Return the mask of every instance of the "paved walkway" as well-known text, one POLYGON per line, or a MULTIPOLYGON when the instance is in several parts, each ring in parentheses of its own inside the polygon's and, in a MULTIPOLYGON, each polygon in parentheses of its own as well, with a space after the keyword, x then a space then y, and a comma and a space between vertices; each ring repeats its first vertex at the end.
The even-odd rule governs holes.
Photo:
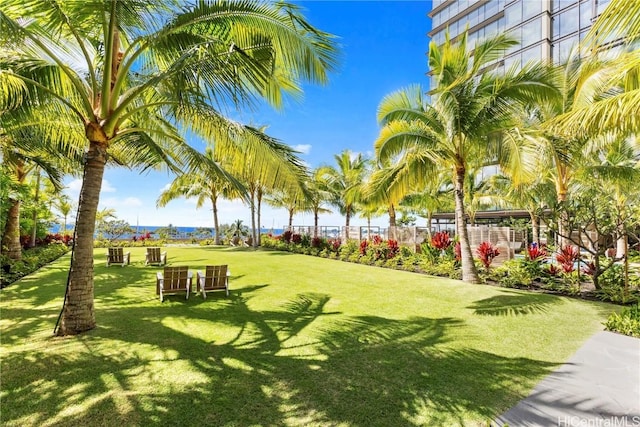
POLYGON ((599 332, 590 338, 572 357, 569 361, 541 381, 534 389, 531 394, 497 419, 496 424, 500 426, 507 425, 511 427, 525 426, 608 427, 640 427, 640 339, 608 332, 599 332))

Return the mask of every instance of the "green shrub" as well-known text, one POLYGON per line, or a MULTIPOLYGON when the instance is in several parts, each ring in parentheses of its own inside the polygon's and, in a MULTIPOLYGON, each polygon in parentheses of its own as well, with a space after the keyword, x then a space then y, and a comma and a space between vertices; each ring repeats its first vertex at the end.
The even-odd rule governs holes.
POLYGON ((520 259, 506 260, 501 266, 495 268, 494 275, 491 279, 496 279, 503 287, 530 286, 535 278, 532 273, 528 262, 520 259))
POLYGON ((14 282, 56 259, 68 252, 69 248, 65 245, 61 243, 53 243, 46 246, 41 246, 25 250, 23 252, 21 261, 14 261, 3 255, 0 255, 0 266, 4 269, 0 275, 0 288, 14 282))
POLYGON ((625 304, 628 303, 637 302, 640 296, 637 287, 636 276, 630 275, 630 289, 625 289, 623 266, 615 264, 600 275, 599 280, 600 289, 596 291, 596 296, 603 301, 608 301, 625 304))
POLYGON ((640 337, 640 303, 633 306, 627 307, 620 312, 611 314, 605 323, 604 323, 606 330, 616 332, 634 337, 640 337))

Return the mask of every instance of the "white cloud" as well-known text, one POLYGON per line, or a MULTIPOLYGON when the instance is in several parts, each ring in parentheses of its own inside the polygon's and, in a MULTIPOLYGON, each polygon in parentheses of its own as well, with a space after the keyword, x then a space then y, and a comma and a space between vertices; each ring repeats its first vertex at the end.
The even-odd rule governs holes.
POLYGON ((167 183, 164 187, 161 188, 160 192, 163 192, 169 189, 171 185, 171 183, 167 183))
POLYGON ((293 149, 302 153, 303 154, 309 154, 311 150, 312 146, 313 145, 307 144, 299 144, 291 147, 293 148, 293 149))
POLYGON ((122 205, 125 206, 137 207, 142 206, 142 202, 139 198, 135 197, 127 197, 122 201, 122 205))
POLYGON ((109 182, 109 181, 103 179, 102 183, 101 192, 116 192, 116 190, 109 182))
MULTIPOLYGON (((82 179, 74 179, 67 184, 67 193, 75 195, 79 195, 80 191, 82 187, 82 179)), ((101 192, 112 193, 117 191, 108 181, 103 179, 101 188, 101 192)))
POLYGON ((127 197, 123 199, 117 198, 115 197, 105 198, 105 199, 101 200, 101 205, 111 208, 126 207, 141 207, 143 204, 139 198, 135 197, 127 197))

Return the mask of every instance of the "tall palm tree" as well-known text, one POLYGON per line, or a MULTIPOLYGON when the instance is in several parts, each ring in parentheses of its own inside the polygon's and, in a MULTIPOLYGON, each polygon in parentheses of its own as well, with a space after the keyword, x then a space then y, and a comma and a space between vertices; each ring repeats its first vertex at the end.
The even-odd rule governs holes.
POLYGON ((336 167, 330 166, 324 166, 319 168, 318 173, 319 180, 325 184, 324 190, 330 194, 329 203, 337 207, 340 213, 345 216, 345 224, 347 232, 346 236, 348 237, 348 231, 351 217, 356 213, 356 207, 362 196, 362 189, 361 185, 364 180, 366 172, 366 162, 361 153, 355 154, 348 150, 344 150, 341 154, 334 156, 336 163, 336 167))
POLYGON ((319 225, 319 215, 322 213, 332 213, 332 211, 324 207, 323 206, 330 196, 327 190, 328 186, 326 181, 323 180, 321 168, 316 168, 311 173, 309 178, 306 182, 306 198, 304 202, 307 211, 312 213, 314 218, 314 237, 318 237, 319 225))
POLYGON ((622 41, 622 46, 618 47, 619 56, 602 71, 603 78, 598 96, 585 96, 571 106, 573 107, 555 118, 553 122, 564 134, 596 135, 603 131, 614 131, 626 134, 637 132, 640 113, 640 52, 637 45, 640 38, 640 2, 633 0, 611 0, 589 31, 585 39, 584 48, 594 53, 609 55, 610 42, 615 39, 622 41))
MULTIPOLYGON (((306 168, 298 156, 298 152, 286 144, 264 134, 266 126, 253 130, 263 135, 263 150, 257 151, 253 148, 250 140, 242 141, 232 150, 228 149, 224 151, 225 165, 228 164, 228 170, 241 181, 247 190, 252 222, 251 226, 252 232, 252 246, 260 246, 261 203, 265 192, 276 191, 282 191, 293 194, 302 192, 307 173, 306 168)), ((222 156, 224 152, 220 151, 218 155, 222 156)))
POLYGON ((219 168, 216 163, 213 149, 207 148, 205 151, 205 157, 208 161, 202 163, 199 167, 177 176, 172 182, 167 189, 160 194, 157 200, 157 207, 164 207, 171 201, 181 197, 190 198, 194 197, 197 199, 196 208, 202 207, 206 202, 210 202, 212 207, 215 236, 215 245, 221 245, 221 239, 218 214, 218 207, 217 203, 219 198, 232 199, 243 197, 246 191, 236 179, 230 176, 224 178, 220 177, 219 168))
POLYGON ((516 42, 502 35, 478 43, 472 53, 467 50, 467 33, 456 42, 451 42, 448 37, 442 47, 431 41, 428 57, 430 67, 437 80, 437 85, 432 90, 432 104, 427 103, 419 86, 413 86, 386 96, 379 105, 378 118, 383 127, 375 144, 377 157, 383 161, 398 156, 408 147, 415 150, 412 162, 404 165, 410 171, 410 175, 427 178, 436 174, 443 169, 449 170, 454 186, 456 232, 460 240, 463 281, 475 283, 479 281, 468 238, 464 215, 464 183, 470 163, 481 159, 494 160, 504 163, 522 162, 521 153, 501 137, 502 131, 511 127, 513 110, 519 103, 542 99, 556 92, 546 82, 544 67, 525 66, 521 71, 511 68, 500 76, 488 72, 486 68, 516 42))
MULTIPOLYGON (((335 66, 335 49, 331 36, 316 29, 307 22, 296 7, 283 2, 243 1, 202 1, 186 5, 179 1, 143 2, 136 0, 98 0, 90 2, 24 2, 20 0, 5 0, 0 7, 0 26, 3 36, 3 48, 11 48, 17 54, 0 58, 0 110, 21 95, 35 108, 54 110, 72 114, 74 122, 84 131, 87 151, 76 228, 75 250, 72 257, 59 334, 77 334, 95 327, 93 296, 93 233, 105 165, 110 155, 119 152, 129 165, 147 167, 167 164, 176 169, 184 165, 193 166, 202 159, 186 142, 185 133, 179 126, 221 146, 234 146, 241 137, 257 153, 265 149, 262 136, 228 120, 214 106, 244 106, 261 99, 280 107, 285 92, 298 93, 301 81, 326 82, 327 72, 335 66)), ((54 132, 46 122, 39 127, 54 132)))

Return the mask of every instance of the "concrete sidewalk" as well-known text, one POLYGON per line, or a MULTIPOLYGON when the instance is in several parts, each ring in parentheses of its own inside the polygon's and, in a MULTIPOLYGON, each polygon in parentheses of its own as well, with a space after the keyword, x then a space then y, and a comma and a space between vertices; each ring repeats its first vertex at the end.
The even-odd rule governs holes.
POLYGON ((527 426, 626 427, 631 426, 640 427, 640 339, 608 332, 599 332, 593 336, 573 355, 569 361, 541 381, 534 389, 531 394, 497 419, 496 424, 500 426, 507 425, 511 427, 527 426))

